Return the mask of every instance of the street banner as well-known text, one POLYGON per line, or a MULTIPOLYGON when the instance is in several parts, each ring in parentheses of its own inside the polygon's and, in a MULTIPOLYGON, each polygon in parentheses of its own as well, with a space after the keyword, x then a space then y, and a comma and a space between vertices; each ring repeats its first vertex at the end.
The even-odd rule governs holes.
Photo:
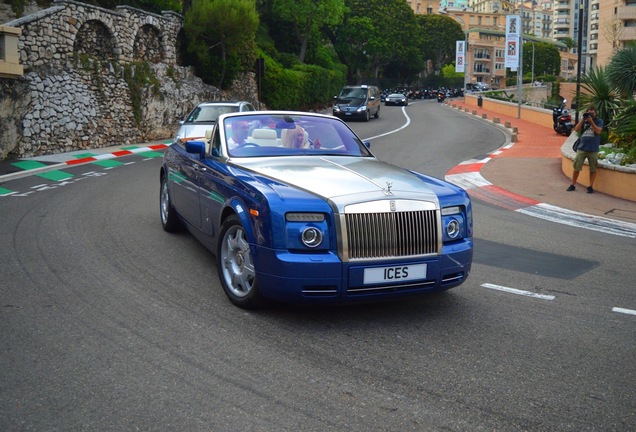
POLYGON ((460 73, 465 73, 465 40, 461 40, 456 42, 456 51, 455 68, 455 72, 460 73))
POLYGON ((519 15, 506 15, 506 40, 505 63, 505 67, 509 68, 513 71, 517 70, 519 63, 519 53, 520 19, 519 15))

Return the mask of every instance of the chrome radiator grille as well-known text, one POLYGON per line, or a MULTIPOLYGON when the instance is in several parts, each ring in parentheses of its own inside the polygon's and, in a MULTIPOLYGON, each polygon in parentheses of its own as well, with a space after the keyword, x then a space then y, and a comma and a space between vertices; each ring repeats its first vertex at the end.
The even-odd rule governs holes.
POLYGON ((378 213, 351 213, 345 215, 346 233, 345 250, 349 259, 365 259, 395 257, 405 257, 439 253, 439 224, 436 210, 421 211, 388 212, 378 213))

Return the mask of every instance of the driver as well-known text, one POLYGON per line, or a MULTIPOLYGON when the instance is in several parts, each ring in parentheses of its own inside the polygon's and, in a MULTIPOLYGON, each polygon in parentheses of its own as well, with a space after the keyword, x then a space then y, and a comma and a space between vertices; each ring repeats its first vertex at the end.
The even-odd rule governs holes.
POLYGON ((237 120, 232 123, 231 128, 232 136, 228 140, 228 148, 231 149, 235 148, 241 145, 245 144, 249 131, 249 122, 245 120, 237 120))

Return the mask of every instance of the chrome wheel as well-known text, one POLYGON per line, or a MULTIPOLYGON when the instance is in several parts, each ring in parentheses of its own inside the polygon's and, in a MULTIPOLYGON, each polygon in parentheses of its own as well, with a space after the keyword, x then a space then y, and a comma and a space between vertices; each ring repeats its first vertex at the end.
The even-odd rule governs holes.
POLYGON ((230 217, 223 223, 217 257, 219 273, 222 285, 227 295, 233 303, 241 307, 254 307, 260 304, 262 299, 258 288, 255 269, 249 243, 242 225, 236 215, 230 217))
POLYGON ((169 232, 173 232, 179 230, 180 226, 176 212, 176 210, 172 207, 168 185, 166 178, 162 178, 160 192, 160 210, 161 222, 164 229, 169 232))

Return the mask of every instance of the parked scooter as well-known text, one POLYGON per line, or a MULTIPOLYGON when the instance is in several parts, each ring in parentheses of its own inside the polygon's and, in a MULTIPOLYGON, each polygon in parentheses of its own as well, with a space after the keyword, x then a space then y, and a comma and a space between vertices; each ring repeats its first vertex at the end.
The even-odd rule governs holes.
POLYGON ((570 115, 568 110, 565 108, 567 100, 564 98, 559 107, 553 109, 553 128, 558 134, 562 134, 568 136, 570 135, 573 128, 571 115, 570 115))

